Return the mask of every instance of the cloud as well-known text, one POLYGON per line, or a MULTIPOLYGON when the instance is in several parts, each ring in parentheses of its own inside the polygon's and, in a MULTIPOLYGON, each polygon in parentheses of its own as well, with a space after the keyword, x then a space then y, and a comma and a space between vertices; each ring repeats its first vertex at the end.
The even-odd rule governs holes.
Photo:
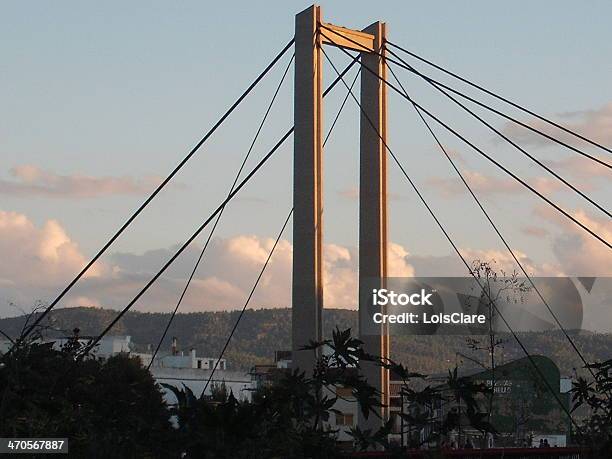
MULTIPOLYGON (((7 307, 7 302, 15 302, 26 310, 37 301, 49 302, 82 268, 88 260, 58 221, 50 219, 38 227, 25 215, 13 212, 0 212, 0 252, 4 256, 0 268, 0 316, 19 314, 18 310, 7 307)), ((208 310, 237 309, 242 307, 274 243, 274 239, 250 235, 239 235, 234 237, 213 239, 205 255, 181 307, 183 312, 208 310)), ((119 309, 126 305, 178 248, 171 247, 148 251, 142 254, 115 253, 105 258, 105 262, 96 264, 63 300, 60 306, 101 306, 119 309)), ((328 243, 325 247, 325 306, 335 308, 356 308, 358 262, 355 248, 328 243)), ((292 243, 281 239, 252 299, 251 307, 288 307, 291 303, 292 243)), ((190 246, 138 302, 134 309, 152 311, 169 311, 174 306, 202 248, 195 244, 190 246)), ((391 244, 389 256, 390 271, 396 275, 411 275, 413 271, 406 259, 407 251, 397 244, 391 244)))
MULTIPOLYGON (((71 239, 58 221, 50 219, 39 228, 25 215, 15 212, 0 211, 0 253, 2 257, 0 265, 0 284, 1 300, 21 302, 25 300, 31 304, 38 299, 43 298, 48 299, 53 293, 57 293, 58 286, 64 285, 79 271, 83 268, 87 261, 76 243, 71 239)), ((85 278, 95 278, 103 275, 104 269, 102 265, 96 264, 86 273, 85 278)))
POLYGON ((389 244, 387 258, 388 256, 388 277, 415 277, 415 272, 414 267, 410 264, 409 259, 410 255, 404 247, 391 241, 389 244))
MULTIPOLYGON (((552 238, 552 250, 567 275, 592 276, 612 276, 612 251, 584 230, 551 208, 545 207, 538 207, 535 212, 537 216, 554 225, 558 231, 552 238)), ((612 221, 606 218, 593 217, 581 208, 569 213, 579 221, 608 242, 612 241, 612 221)))
POLYGON ((525 234, 534 237, 538 238, 542 238, 548 235, 549 235, 549 231, 547 229, 535 226, 527 226, 521 229, 521 231, 525 234))
MULTIPOLYGON (((462 174, 467 182, 475 193, 479 195, 510 194, 529 192, 529 190, 511 177, 501 177, 486 175, 476 171, 464 170, 462 174)), ((458 177, 448 178, 434 177, 427 180, 427 184, 438 191, 441 195, 448 198, 467 193, 468 192, 465 186, 458 177)), ((535 177, 525 181, 538 191, 544 194, 549 194, 560 190, 564 185, 552 178, 544 177, 535 177)))
MULTIPOLYGON (((612 146, 612 101, 597 109, 568 112, 557 115, 564 120, 558 122, 565 127, 605 146, 612 146)), ((519 142, 536 146, 543 146, 552 145, 553 143, 545 138, 513 123, 507 123, 504 128, 504 133, 510 136, 514 139, 519 142)), ((531 120, 527 124, 571 145, 584 147, 586 144, 575 137, 544 122, 539 120, 531 120)))
MULTIPOLYGON (((49 220, 37 226, 24 214, 0 211, 0 251, 3 257, 0 267, 0 315, 20 313, 5 306, 8 301, 15 301, 26 309, 37 300, 50 301, 87 262, 87 257, 58 221, 49 220)), ((274 239, 253 235, 239 235, 225 238, 219 237, 212 240, 181 307, 182 312, 241 308, 274 243, 274 239)), ((115 253, 96 265, 62 302, 61 306, 100 306, 118 309, 124 307, 175 251, 176 246, 139 253, 115 253)), ((612 260, 607 249, 576 227, 563 221, 546 209, 539 209, 537 214, 562 231, 547 236, 541 231, 534 231, 551 242, 558 263, 537 263, 521 250, 515 252, 529 273, 542 276, 573 275, 612 275, 612 260)), ((357 304, 358 276, 357 248, 327 243, 324 256, 325 284, 325 306, 331 308, 355 308, 357 304)), ((249 307, 288 307, 291 303, 292 243, 281 239, 249 307)), ((170 311, 175 305, 201 249, 200 245, 194 244, 186 250, 176 262, 135 305, 135 309, 149 311, 170 311)), ((443 256, 415 256, 399 243, 389 243, 389 276, 467 276, 467 270, 454 254, 443 256)), ((490 250, 462 248, 461 252, 469 263, 476 259, 488 261, 495 260, 498 268, 510 272, 517 268, 506 250, 490 250)), ((612 241, 612 226, 610 222, 592 217, 580 210, 573 214, 608 239, 612 241)))
MULTIPOLYGON (((242 306, 273 245, 274 240, 251 235, 242 235, 229 238, 213 238, 196 276, 197 282, 186 296, 184 310, 235 309, 242 306)), ((358 261, 356 248, 327 243, 324 248, 324 305, 330 308, 356 308, 358 287, 358 261)), ((281 239, 252 300, 252 307, 288 307, 291 303, 291 282, 293 247, 289 241, 281 239)), ((143 272, 161 264, 170 256, 173 249, 147 252, 143 255, 119 254, 113 256, 113 261, 121 272, 143 272)), ((408 253, 401 245, 391 243, 388 258, 390 276, 411 276, 414 272, 407 259, 408 253)), ((191 270, 200 248, 193 246, 185 256, 178 260, 178 265, 170 270, 165 277, 169 283, 184 284, 185 275, 191 270)), ((167 310, 169 304, 165 304, 162 310, 167 310)), ((147 308, 154 307, 147 303, 147 308)))
POLYGON ((334 244, 327 244, 324 248, 324 307, 356 308, 357 304, 357 291, 358 287, 357 266, 357 255, 354 249, 349 248, 334 244))
MULTIPOLYGON (((187 311, 234 309, 242 307, 274 243, 273 239, 249 235, 242 235, 229 238, 213 238, 180 310, 187 311)), ((324 269, 325 289, 324 304, 328 307, 354 308, 357 289, 357 264, 354 249, 328 243, 325 247, 324 269)), ((291 303, 291 280, 293 247, 289 241, 281 239, 250 303, 250 307, 288 307, 291 303)), ((140 307, 149 310, 166 310, 176 302, 177 296, 185 282, 185 278, 192 268, 201 248, 193 246, 164 277, 165 284, 157 287, 155 292, 149 295, 141 301, 140 307)), ((160 266, 173 253, 173 249, 147 252, 141 255, 121 254, 112 257, 120 273, 117 280, 121 281, 127 274, 137 272, 139 277, 149 278, 152 270, 160 266)))
POLYGON ((563 159, 543 161, 545 163, 553 170, 561 170, 565 171, 575 178, 591 181, 594 179, 603 179, 612 180, 612 171, 608 168, 605 167, 586 158, 577 156, 569 156, 563 159))
MULTIPOLYGON (((510 253, 505 249, 498 250, 494 249, 473 249, 465 248, 460 251, 468 262, 478 260, 492 263, 499 272, 503 271, 509 275, 515 271, 522 275, 519 267, 510 253)), ((513 247, 513 252, 523 267, 530 276, 558 276, 563 274, 557 265, 549 263, 538 264, 525 253, 513 247)))
MULTIPOLYGON (((484 175, 479 172, 466 170, 468 171, 462 171, 462 174, 474 192, 490 194, 499 193, 505 193, 519 191, 520 187, 519 183, 510 178, 500 178, 484 175)), ((433 177, 427 180, 427 184, 441 193, 444 197, 454 197, 460 194, 467 193, 465 186, 458 177, 449 178, 433 177)))
MULTIPOLYGON (((415 276, 422 277, 469 277, 469 270, 455 253, 442 256, 412 256, 407 259, 414 268, 415 276)), ((492 263, 498 271, 504 270, 508 275, 515 271, 521 273, 520 269, 510 254, 507 250, 459 248, 468 265, 477 260, 492 263)), ((557 264, 551 263, 537 263, 524 253, 513 248, 513 251, 529 275, 544 276, 554 276, 563 275, 557 264)))
POLYGON ((465 165, 467 162, 462 153, 458 150, 453 148, 445 147, 445 150, 451 158, 455 160, 455 162, 458 162, 465 165))
MULTIPOLYGON (((237 309, 241 308, 274 243, 272 238, 262 238, 252 235, 241 235, 229 238, 213 238, 200 264, 181 307, 183 312, 207 310, 237 309)), ((143 254, 115 253, 110 258, 114 268, 114 280, 101 287, 98 293, 99 297, 114 298, 116 302, 118 295, 108 291, 115 284, 126 286, 126 294, 119 302, 128 301, 153 274, 160 267, 171 257, 177 247, 147 251, 143 254)), ((281 239, 251 302, 252 307, 286 307, 290 302, 290 289, 292 246, 288 241, 281 239)), ((146 310, 167 311, 175 304, 200 253, 202 247, 194 243, 176 261, 160 279, 158 283, 138 302, 138 308, 146 310)))
POLYGON ((0 194, 22 197, 29 197, 36 196, 59 198, 92 198, 111 195, 146 194, 153 190, 162 180, 158 177, 147 177, 138 179, 127 176, 121 177, 96 177, 80 174, 62 175, 31 165, 20 165, 10 169, 10 174, 14 179, 0 179, 0 194))

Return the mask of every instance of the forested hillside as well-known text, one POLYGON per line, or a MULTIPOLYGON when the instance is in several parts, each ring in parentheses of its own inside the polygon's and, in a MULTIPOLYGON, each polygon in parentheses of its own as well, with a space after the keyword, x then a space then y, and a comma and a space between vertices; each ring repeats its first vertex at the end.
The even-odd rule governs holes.
MULTIPOLYGON (((271 362, 275 350, 290 348, 291 313, 289 309, 260 309, 246 312, 243 317, 226 354, 230 367, 246 369, 257 363, 271 362)), ((428 373, 442 372, 458 363, 462 368, 475 365, 457 352, 478 358, 484 357, 470 353, 463 336, 411 336, 407 337, 392 337, 392 358, 404 363, 412 370, 428 373)), ((161 350, 168 352, 172 336, 177 336, 180 350, 195 348, 200 355, 215 356, 219 353, 239 313, 232 312, 206 312, 177 314, 161 350)), ((55 310, 44 324, 49 327, 45 332, 47 336, 69 335, 74 328, 79 328, 81 335, 96 335, 112 320, 117 311, 108 309, 90 308, 67 308, 55 310)), ((569 375, 582 366, 580 361, 561 332, 542 332, 538 333, 521 333, 520 338, 531 353, 545 355, 553 359, 560 368, 563 375, 569 375)), ((146 351, 149 345, 156 345, 169 318, 169 313, 152 313, 130 312, 116 325, 112 333, 116 335, 130 335, 138 351, 146 351)), ((612 335, 581 332, 574 335, 576 342, 588 360, 612 358, 612 335)), ((357 329, 357 312, 349 310, 327 309, 324 314, 324 327, 326 336, 330 336, 333 327, 357 329)), ((505 341, 501 358, 505 361, 525 356, 511 336, 502 336, 505 341)), ((17 336, 23 325, 25 317, 0 319, 0 330, 11 336, 17 336)))

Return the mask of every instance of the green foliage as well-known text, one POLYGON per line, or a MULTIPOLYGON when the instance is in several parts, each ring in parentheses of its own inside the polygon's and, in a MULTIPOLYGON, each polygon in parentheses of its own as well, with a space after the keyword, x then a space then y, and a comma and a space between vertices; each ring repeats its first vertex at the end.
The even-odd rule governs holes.
MULTIPOLYGON (((350 329, 335 328, 330 339, 304 347, 317 355, 316 366, 309 372, 287 371, 255 393, 251 402, 237 400, 224 384, 213 386, 211 395, 197 397, 188 387, 163 386, 173 392, 178 402, 171 410, 164 403, 160 389, 138 360, 121 355, 102 361, 91 358, 79 358, 84 347, 76 334, 59 350, 54 349, 52 343, 26 342, 2 358, 0 370, 0 435, 8 437, 69 437, 71 456, 91 458, 145 458, 168 457, 207 458, 249 458, 254 457, 333 458, 340 454, 336 440, 337 431, 331 428, 331 414, 341 414, 335 408, 340 388, 351 390, 350 401, 357 404, 363 416, 379 416, 381 394, 366 381, 361 373, 361 365, 365 362, 387 368, 404 379, 403 395, 424 415, 406 414, 406 427, 421 428, 430 422, 431 414, 428 410, 441 401, 460 400, 465 406, 472 426, 485 431, 489 430, 478 407, 477 396, 485 390, 450 371, 447 382, 419 390, 409 387, 411 378, 427 380, 425 375, 408 371, 402 364, 364 353, 361 341, 353 337, 350 329), (177 427, 171 427, 171 418, 177 427)), ((389 448, 388 437, 393 423, 388 422, 376 431, 355 429, 349 431, 358 449, 389 448)), ((433 429, 432 436, 438 436, 456 427, 456 420, 450 412, 441 427, 433 429)))
POLYGON ((290 373, 283 378, 273 387, 264 389, 254 395, 253 402, 238 401, 231 391, 223 401, 213 400, 209 397, 196 398, 186 387, 180 389, 168 386, 174 393, 178 401, 177 407, 172 410, 179 427, 177 433, 182 452, 186 453, 186 458, 226 458, 293 457, 297 458, 316 457, 335 457, 337 451, 332 431, 312 423, 312 416, 318 413, 321 419, 325 419, 324 412, 329 408, 329 399, 324 398, 317 404, 311 391, 312 383, 303 373, 290 373))
MULTIPOLYGON (((290 349, 291 309, 259 309, 246 312, 225 355, 232 369, 248 370, 253 364, 266 364, 277 349, 290 349)), ((465 337, 460 335, 432 336, 391 336, 391 356, 394 361, 401 362, 410 368, 428 374, 445 373, 448 368, 454 366, 457 358, 455 352, 466 352, 465 337)), ((161 350, 169 349, 172 336, 179 337, 179 347, 186 349, 195 348, 199 355, 215 356, 219 354, 237 317, 237 311, 227 312, 205 312, 178 314, 161 350)), ((582 363, 580 359, 567 344, 567 340, 561 331, 518 333, 520 339, 531 352, 548 356, 559 366, 562 376, 574 374, 574 368, 578 368, 580 373, 586 376, 588 372, 581 368, 582 363)), ((53 311, 50 322, 43 321, 43 325, 49 325, 55 329, 70 330, 78 326, 84 335, 97 335, 114 316, 117 311, 97 308, 67 308, 53 311)), ((160 334, 168 320, 168 313, 152 313, 130 312, 113 328, 113 333, 130 335, 137 349, 144 352, 148 344, 156 344, 160 334)), ((588 361, 601 361, 611 357, 612 335, 569 331, 588 361)), ((352 310, 325 309, 324 314, 324 337, 331 337, 334 327, 357 329, 357 312, 352 310)), ((504 341, 504 361, 524 358, 524 354, 511 336, 499 332, 498 337, 504 341)), ((0 328, 11 336, 18 336, 26 317, 0 319, 0 328)), ((480 361, 485 361, 489 355, 483 350, 469 355, 480 361)), ((462 369, 472 366, 476 368, 469 360, 461 358, 458 363, 462 369)), ((54 332, 49 330, 44 333, 48 336, 65 336, 65 332, 54 332)))
MULTIPOLYGON (((186 388, 174 389, 180 402, 176 412, 180 427, 176 432, 168 426, 169 413, 150 375, 135 361, 120 355, 107 361, 74 360, 80 345, 76 340, 58 352, 46 344, 28 343, 3 360, 0 369, 0 434, 6 436, 70 436, 73 453, 78 457, 173 457, 167 450, 183 443, 196 458, 209 449, 220 458, 238 445, 245 452, 243 457, 256 456, 260 448, 270 457, 323 457, 335 454, 334 431, 325 425, 334 413, 335 386, 349 387, 363 414, 372 415, 379 403, 379 394, 359 376, 359 363, 367 360, 385 366, 404 381, 403 396, 413 404, 411 410, 404 415, 404 426, 413 432, 432 421, 432 409, 437 403, 456 404, 461 401, 463 425, 467 416, 472 426, 484 432, 492 430, 477 402, 483 398, 482 388, 471 386, 452 371, 443 385, 422 373, 439 372, 457 359, 453 351, 465 349, 463 336, 428 336, 394 337, 392 360, 384 361, 362 352, 360 341, 352 337, 348 328, 357 321, 355 311, 326 310, 326 335, 331 339, 309 346, 314 351, 326 347, 312 375, 287 374, 274 385, 255 394, 253 403, 239 402, 222 387, 215 387, 213 399, 199 399, 186 388), (328 323, 337 319, 342 326, 332 331, 328 323)), ((237 336, 232 355, 243 355, 248 364, 267 360, 275 349, 289 346, 290 310, 254 310, 245 315, 247 325, 237 336)), ((573 392, 575 404, 589 406, 594 414, 583 429, 594 444, 610 445, 611 408, 606 393, 611 391, 612 384, 606 376, 612 366, 610 360, 592 366, 599 375, 597 384, 580 378, 573 392)), ((198 352, 213 354, 212 347, 222 344, 219 337, 235 318, 233 313, 198 313, 176 318, 187 339, 180 333, 181 342, 209 343, 198 352)), ((520 333, 521 340, 535 352, 548 354, 559 363, 563 374, 568 374, 576 363, 561 333, 520 333)), ((94 335, 108 311, 88 309, 59 310, 53 317, 53 327, 66 329, 78 325, 76 319, 87 316, 85 333, 94 335)), ((135 313, 120 325, 120 332, 130 334, 137 343, 144 344, 165 315, 135 313), (154 319, 154 326, 147 324, 148 319, 154 319)), ((583 333, 573 337, 589 359, 609 353, 611 336, 583 333)), ((355 429, 351 434, 360 448, 386 447, 384 430, 368 433, 355 429)), ((458 414, 450 408, 442 424, 427 441, 435 443, 460 422, 458 414)), ((509 359, 523 356, 507 341, 504 356, 509 359)), ((24 324, 17 319, 6 319, 3 324, 11 323, 18 332, 24 324)), ((541 397, 522 409, 538 411, 541 397)), ((525 418, 525 428, 535 421, 525 418)), ((3 327, 14 337, 12 327, 3 327)))
POLYGON ((573 407, 574 411, 582 406, 587 406, 590 410, 590 415, 582 426, 582 431, 578 433, 578 440, 591 446, 599 453, 609 453, 612 449, 612 359, 604 361, 592 363, 587 366, 594 372, 595 379, 590 381, 582 377, 573 383, 572 393, 573 407))
POLYGON ((369 429, 365 429, 363 430, 358 427, 351 428, 350 433, 353 439, 356 448, 362 451, 365 451, 372 448, 382 447, 387 450, 392 448, 388 440, 388 436, 391 432, 392 428, 392 420, 389 420, 384 426, 376 431, 369 429))
POLYGON ((228 398, 227 386, 223 380, 221 383, 212 383, 211 388, 211 398, 213 401, 222 402, 226 401, 228 398))
POLYGON ((271 457, 319 458, 336 457, 339 453, 335 440, 336 432, 329 427, 330 415, 338 412, 334 407, 337 400, 336 387, 350 387, 364 414, 369 415, 380 402, 380 396, 362 377, 352 370, 358 368, 360 359, 366 358, 361 349, 361 342, 352 337, 349 329, 344 331, 337 330, 333 332, 333 339, 318 343, 312 343, 305 348, 316 352, 323 347, 331 351, 321 354, 311 375, 296 370, 286 372, 269 386, 265 386, 255 393, 252 402, 238 401, 231 392, 222 399, 217 395, 195 398, 186 387, 181 389, 165 386, 173 391, 179 402, 174 411, 179 427, 179 441, 184 447, 188 458, 230 458, 271 457))
POLYGON ((54 350, 51 343, 24 343, 9 355, 3 356, 0 372, 0 437, 68 437, 72 457, 101 458, 145 458, 166 457, 172 446, 172 430, 162 394, 149 373, 142 366, 138 360, 119 355, 102 362, 92 359, 81 360, 76 357, 82 345, 74 338, 60 350, 54 350))
MULTIPOLYGON (((415 448, 420 447, 424 444, 440 444, 442 438, 452 431, 458 429, 466 421, 461 419, 461 414, 466 417, 469 426, 484 433, 497 433, 488 420, 489 413, 481 409, 481 400, 492 391, 486 384, 472 382, 470 378, 457 376, 457 368, 448 371, 448 375, 445 381, 441 383, 432 384, 425 375, 408 373, 400 364, 400 369, 394 368, 395 373, 409 375, 413 378, 417 378, 426 384, 420 391, 412 387, 407 376, 402 377, 404 384, 401 390, 401 396, 409 405, 407 412, 398 414, 403 419, 408 431, 416 434, 408 438, 408 446, 415 448), (438 421, 434 414, 434 410, 444 405, 450 406, 450 410, 446 408, 444 417, 438 421), (422 439, 419 432, 426 427, 429 435, 422 439), (459 405, 464 407, 462 414, 456 410, 459 405)), ((398 367, 395 363, 392 367, 398 367)))
MULTIPOLYGON (((431 408, 440 401, 461 401, 465 406, 471 427, 487 432, 493 431, 486 421, 487 413, 480 411, 477 397, 488 392, 486 387, 457 376, 457 371, 450 372, 446 383, 417 390, 408 386, 410 378, 428 379, 425 375, 410 372, 400 364, 364 353, 361 341, 351 336, 351 330, 335 328, 331 339, 308 344, 303 350, 312 350, 318 357, 311 374, 295 371, 284 372, 277 380, 255 393, 252 402, 239 401, 230 393, 220 400, 218 395, 195 397, 188 388, 166 387, 173 391, 178 401, 177 407, 173 410, 179 426, 179 443, 184 446, 188 458, 230 458, 271 457, 320 458, 336 457, 340 452, 335 441, 337 431, 330 428, 331 413, 339 413, 334 407, 338 399, 338 388, 350 389, 352 396, 350 400, 357 404, 364 417, 377 416, 380 406, 380 393, 365 380, 361 373, 361 365, 366 362, 387 368, 402 377, 404 381, 403 393, 416 409, 422 409, 423 417, 405 413, 406 428, 420 429, 431 425, 431 408)), ((388 440, 392 425, 391 420, 377 430, 353 428, 348 432, 353 439, 356 448, 364 451, 376 448, 393 449, 388 440)), ((457 427, 458 419, 450 412, 440 427, 435 423, 429 441, 457 427)))

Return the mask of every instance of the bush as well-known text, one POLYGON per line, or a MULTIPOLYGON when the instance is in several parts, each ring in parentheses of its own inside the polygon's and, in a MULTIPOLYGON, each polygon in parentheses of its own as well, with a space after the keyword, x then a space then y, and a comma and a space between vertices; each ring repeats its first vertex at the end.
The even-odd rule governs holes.
POLYGON ((169 422, 169 412, 163 400, 161 391, 148 371, 143 368, 139 360, 123 355, 114 356, 103 362, 97 360, 76 358, 81 346, 75 338, 60 350, 53 349, 53 343, 39 343, 33 342, 22 344, 9 354, 3 357, 0 372, 0 437, 68 437, 71 457, 104 458, 144 458, 167 457, 172 448, 172 429, 169 422))

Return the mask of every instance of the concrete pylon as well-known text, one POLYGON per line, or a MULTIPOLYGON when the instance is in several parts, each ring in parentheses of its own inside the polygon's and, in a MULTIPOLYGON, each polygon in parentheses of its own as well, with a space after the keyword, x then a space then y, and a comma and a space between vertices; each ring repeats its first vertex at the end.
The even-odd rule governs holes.
POLYGON ((295 27, 295 76, 294 109, 295 128, 294 137, 294 178, 293 199, 294 203, 293 234, 292 324, 292 364, 294 368, 309 372, 313 369, 316 357, 312 351, 299 350, 311 340, 320 340, 322 336, 323 284, 322 246, 323 242, 323 203, 322 176, 323 170, 322 137, 322 63, 319 36, 317 32, 318 25, 321 21, 321 8, 313 5, 296 16, 295 27))
MULTIPOLYGON (((317 357, 314 352, 299 350, 312 340, 322 340, 323 288, 323 164, 322 137, 323 115, 322 86, 322 45, 332 45, 361 53, 361 64, 372 70, 375 75, 364 69, 361 73, 361 102, 364 112, 360 121, 360 143, 359 298, 366 287, 366 279, 375 279, 382 284, 387 273, 387 173, 385 141, 387 134, 387 90, 376 75, 386 78, 386 62, 375 53, 382 53, 385 34, 385 23, 377 22, 361 31, 323 23, 321 8, 313 5, 297 15, 295 24, 294 167, 293 279, 292 284, 292 366, 308 373, 312 371, 317 357)), ((389 385, 388 372, 378 366, 363 364, 364 372, 369 382, 381 392, 383 404, 388 405, 389 385)), ((360 336, 368 352, 385 357, 389 356, 389 344, 387 331, 382 326, 378 333, 360 336)), ((380 427, 387 417, 386 409, 380 409, 381 419, 372 414, 367 420, 360 415, 358 422, 361 427, 374 428, 380 427)))
MULTIPOLYGON (((361 53, 361 65, 371 70, 361 69, 361 104, 363 111, 360 118, 360 172, 359 215, 359 287, 360 309, 367 308, 366 300, 373 285, 383 288, 387 270, 388 221, 387 208, 387 154, 385 145, 387 137, 387 87, 377 76, 386 79, 386 61, 378 55, 371 53, 361 53)), ((388 327, 385 323, 377 327, 376 334, 365 334, 361 333, 364 328, 360 322, 360 335, 365 352, 389 358, 389 342, 388 327)), ((389 406, 389 371, 375 364, 364 362, 362 366, 363 373, 368 382, 381 392, 381 404, 389 406)), ((376 53, 385 55, 383 46, 386 35, 385 23, 377 22, 363 30, 374 36, 374 48, 376 53)), ((388 410, 384 407, 379 409, 380 418, 371 415, 366 420, 360 410, 358 422, 360 427, 378 429, 388 417, 388 410)), ((360 321, 366 319, 366 314, 359 314, 360 321)))

